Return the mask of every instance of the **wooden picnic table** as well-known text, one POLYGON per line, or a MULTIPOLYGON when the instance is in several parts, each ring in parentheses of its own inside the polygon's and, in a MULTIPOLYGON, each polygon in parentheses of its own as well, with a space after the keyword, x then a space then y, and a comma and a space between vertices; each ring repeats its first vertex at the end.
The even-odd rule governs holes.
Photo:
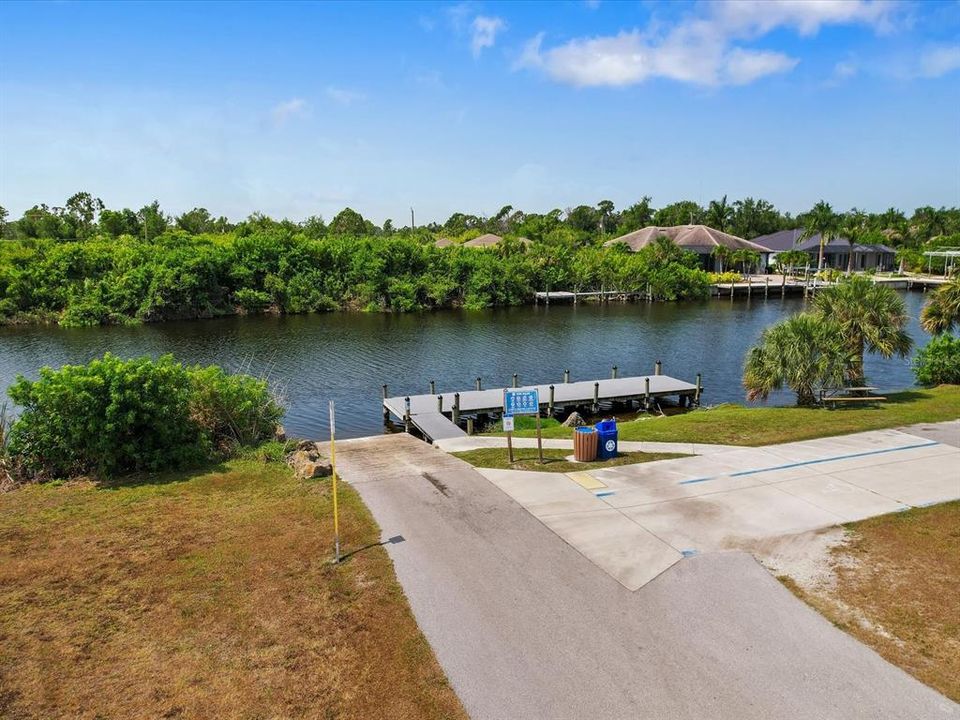
POLYGON ((820 403, 825 406, 829 404, 835 407, 839 403, 872 403, 886 401, 886 397, 875 395, 860 395, 838 394, 841 393, 862 392, 867 393, 877 390, 877 387, 869 386, 861 386, 859 387, 829 388, 824 388, 820 390, 820 403))

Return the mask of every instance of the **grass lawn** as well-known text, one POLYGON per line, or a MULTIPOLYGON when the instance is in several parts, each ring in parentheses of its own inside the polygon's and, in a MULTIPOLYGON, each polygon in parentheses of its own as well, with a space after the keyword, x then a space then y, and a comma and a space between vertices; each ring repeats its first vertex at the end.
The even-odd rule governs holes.
POLYGON ((687 456, 683 454, 667 453, 649 453, 637 452, 621 453, 615 458, 586 463, 567 462, 566 457, 572 454, 572 450, 543 449, 544 463, 540 465, 536 448, 514 449, 514 464, 509 463, 507 448, 484 448, 476 450, 452 453, 455 456, 477 467, 500 469, 525 470, 563 473, 590 470, 621 465, 634 464, 687 456))
POLYGON ((332 522, 328 480, 300 481, 280 462, 245 458, 202 472, 163 476, 109 487, 88 482, 25 487, 0 495, 0 717, 140 718, 295 717, 328 718, 467 718, 409 610, 371 516, 351 488, 341 486, 341 532, 349 558, 339 566, 331 566, 332 522))
POLYGON ((833 549, 835 582, 803 589, 787 579, 787 586, 837 625, 873 648, 884 657, 955 701, 960 701, 960 505, 960 501, 886 515, 847 525, 848 543, 833 549))
MULTIPOLYGON (((697 442, 701 443, 755 446, 802 440, 919 423, 949 420, 960 417, 960 386, 945 385, 936 388, 911 390, 887 395, 888 401, 872 407, 846 407, 835 409, 784 407, 750 407, 728 404, 667 417, 647 417, 618 424, 620 440, 632 441, 697 442)), ((571 430, 552 420, 543 420, 543 436, 550 438, 571 438, 571 430)), ((522 424, 515 435, 525 437, 535 437, 535 432, 522 424)))

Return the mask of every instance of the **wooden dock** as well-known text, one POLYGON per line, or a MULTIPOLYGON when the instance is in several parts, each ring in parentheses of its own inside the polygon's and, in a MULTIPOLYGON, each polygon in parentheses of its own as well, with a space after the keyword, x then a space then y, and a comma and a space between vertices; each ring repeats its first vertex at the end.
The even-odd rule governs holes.
MULTIPOLYGON (((565 415, 578 408, 588 408, 595 414, 603 408, 628 408, 634 405, 648 409, 660 398, 675 397, 679 405, 698 405, 702 391, 699 375, 695 384, 660 374, 653 375, 521 386, 525 390, 538 389, 541 413, 547 416, 565 415)), ((492 389, 390 397, 384 391, 383 410, 385 423, 392 417, 405 425, 407 431, 415 430, 429 441, 463 436, 467 434, 461 425, 467 425, 471 430, 475 422, 482 423, 499 417, 503 414, 504 387, 492 389)))

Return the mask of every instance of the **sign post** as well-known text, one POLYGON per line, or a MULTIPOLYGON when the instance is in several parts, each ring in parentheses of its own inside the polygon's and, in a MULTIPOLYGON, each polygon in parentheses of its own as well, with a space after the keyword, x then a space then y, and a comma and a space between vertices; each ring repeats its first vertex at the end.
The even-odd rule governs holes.
POLYGON ((329 406, 330 428, 330 450, 333 505, 334 525, 335 555, 335 564, 340 563, 340 549, 339 526, 338 504, 337 475, 335 457, 335 405, 333 400, 329 400, 329 406))
POLYGON ((541 423, 540 412, 538 407, 536 415, 536 425, 538 449, 538 455, 540 465, 544 464, 543 450, 542 446, 541 423))
POLYGON ((539 399, 539 391, 535 389, 504 389, 504 428, 507 432, 509 459, 511 464, 513 463, 512 434, 515 415, 536 415, 536 420, 539 463, 544 464, 542 444, 539 399))

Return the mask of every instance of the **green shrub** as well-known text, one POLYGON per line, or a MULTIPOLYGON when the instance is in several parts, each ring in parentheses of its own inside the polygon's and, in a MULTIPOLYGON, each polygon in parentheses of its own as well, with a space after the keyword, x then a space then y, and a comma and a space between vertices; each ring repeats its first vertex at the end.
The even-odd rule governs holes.
POLYGON ((942 384, 960 384, 960 339, 946 334, 935 337, 923 348, 918 352, 913 365, 914 374, 919 384, 930 386, 942 384))
POLYGON ((272 396, 265 381, 244 374, 227 374, 221 367, 210 366, 203 368, 197 367, 189 370, 192 388, 191 405, 191 416, 218 449, 227 450, 240 446, 249 446, 271 437, 283 413, 282 409, 272 396))
POLYGON ((243 288, 234 293, 234 298, 237 304, 247 312, 255 312, 263 310, 271 304, 271 296, 266 292, 257 290, 250 288, 243 288))
POLYGON ((744 279, 741 273, 735 272, 727 271, 722 273, 710 272, 707 273, 710 283, 717 284, 717 283, 726 284, 743 282, 744 279))
POLYGON ((11 428, 10 451, 22 458, 28 471, 58 477, 90 473, 106 475, 144 469, 153 470, 196 462, 208 454, 209 445, 199 427, 190 417, 191 382, 186 369, 168 356, 155 361, 147 358, 125 361, 107 353, 102 359, 78 366, 67 365, 57 370, 43 368, 36 382, 20 377, 9 390, 10 397, 24 409, 11 428))
POLYGON ((107 476, 144 470, 153 471, 198 463, 237 445, 252 444, 269 435, 282 413, 263 382, 247 376, 226 374, 219 368, 186 368, 169 356, 123 360, 109 354, 86 365, 67 365, 57 370, 43 368, 36 382, 19 376, 9 391, 10 397, 24 409, 10 428, 9 451, 30 475, 41 477, 67 477, 85 474, 107 476))

